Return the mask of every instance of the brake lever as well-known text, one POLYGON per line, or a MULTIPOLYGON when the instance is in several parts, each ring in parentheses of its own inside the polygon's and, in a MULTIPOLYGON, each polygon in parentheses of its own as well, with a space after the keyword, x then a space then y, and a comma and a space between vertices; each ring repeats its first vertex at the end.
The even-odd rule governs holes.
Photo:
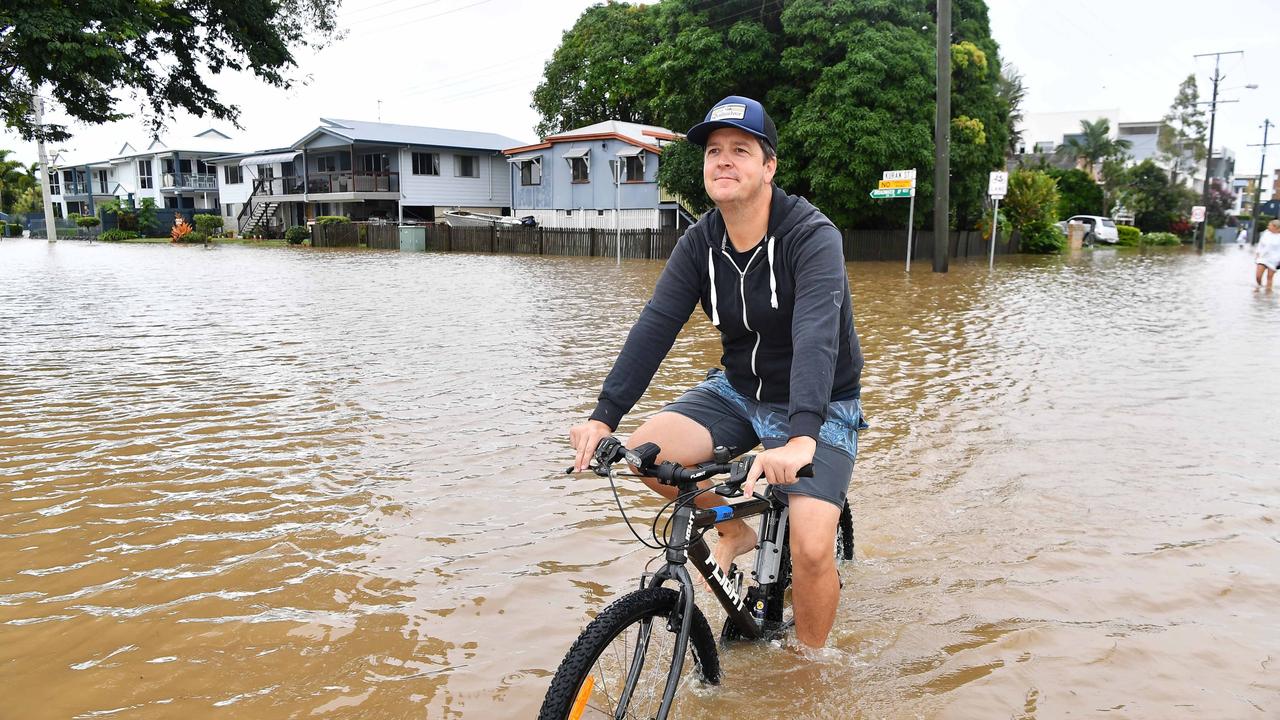
POLYGON ((726 482, 716 487, 715 493, 727 498, 740 497, 743 493, 741 487, 745 483, 746 477, 754 460, 755 455, 746 455, 731 463, 730 477, 726 482))

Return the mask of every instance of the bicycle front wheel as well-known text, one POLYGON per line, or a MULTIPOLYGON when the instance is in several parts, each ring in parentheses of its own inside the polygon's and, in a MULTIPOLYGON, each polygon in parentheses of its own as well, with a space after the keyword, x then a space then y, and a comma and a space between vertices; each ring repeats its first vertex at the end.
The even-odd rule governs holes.
MULTIPOLYGON (((555 673, 539 714, 539 720, 580 720, 602 718, 655 718, 660 709, 680 623, 669 621, 678 614, 681 605, 679 593, 671 588, 651 587, 630 593, 611 604, 589 624, 573 645, 555 673)), ((688 649, 693 658, 685 658, 681 681, 682 685, 694 678, 713 684, 719 683, 719 662, 714 639, 704 614, 694 605, 688 649)))

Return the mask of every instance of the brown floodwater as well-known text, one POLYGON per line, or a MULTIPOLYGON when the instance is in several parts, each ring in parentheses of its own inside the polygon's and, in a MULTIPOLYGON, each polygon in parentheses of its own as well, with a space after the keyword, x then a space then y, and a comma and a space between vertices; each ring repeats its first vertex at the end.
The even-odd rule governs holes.
MULTIPOLYGON (((534 716, 553 670, 584 623, 631 586, 651 554, 630 537, 603 478, 567 475, 567 428, 588 413, 601 380, 662 267, 661 262, 568 258, 0 241, 0 718, 486 718, 534 716)), ((1206 253, 1098 249, 1071 257, 1002 257, 993 273, 981 261, 954 263, 946 276, 886 263, 848 265, 866 362, 864 404, 869 418, 851 491, 857 526, 856 560, 842 567, 844 590, 827 656, 811 663, 776 645, 738 645, 724 651, 725 684, 682 696, 679 718, 1260 718, 1280 715, 1280 293, 1255 290, 1250 254, 1233 247, 1206 253)), ((702 376, 719 358, 717 337, 700 314, 689 324, 624 432, 702 376)), ((660 505, 627 481, 622 503, 645 521, 660 505)))

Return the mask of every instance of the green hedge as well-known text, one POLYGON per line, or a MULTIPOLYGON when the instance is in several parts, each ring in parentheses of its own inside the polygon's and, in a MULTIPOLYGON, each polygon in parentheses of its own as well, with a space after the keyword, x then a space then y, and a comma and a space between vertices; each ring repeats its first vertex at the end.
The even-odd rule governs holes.
POLYGON ((322 225, 351 223, 351 219, 346 216, 317 216, 314 223, 322 225))
POLYGON ((1142 234, 1138 228, 1129 225, 1117 224, 1117 229, 1119 236, 1118 245, 1131 247, 1140 245, 1142 234))
POLYGON ((140 237, 139 233, 132 231, 115 228, 103 232, 99 237, 99 240, 110 242, 116 242, 140 237))
POLYGON ((300 245, 310 238, 310 230, 305 226, 292 226, 285 231, 285 238, 288 243, 294 245, 300 245))
POLYGON ((1177 235, 1167 232, 1154 232, 1144 234, 1141 239, 1142 244, 1156 246, 1175 246, 1181 244, 1181 240, 1177 235))
POLYGON ((1043 219, 1037 219, 1023 226, 1020 231, 1021 237, 1019 248, 1021 252, 1046 254, 1060 252, 1064 249, 1066 240, 1060 231, 1051 223, 1043 219))

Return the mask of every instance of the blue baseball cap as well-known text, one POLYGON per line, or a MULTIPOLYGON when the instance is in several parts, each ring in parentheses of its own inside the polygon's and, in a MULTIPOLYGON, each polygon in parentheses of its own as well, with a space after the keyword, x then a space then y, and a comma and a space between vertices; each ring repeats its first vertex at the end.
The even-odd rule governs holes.
POLYGON ((700 146, 704 146, 711 132, 719 128, 731 127, 743 130, 765 141, 776 153, 777 143, 777 132, 773 121, 758 101, 744 97, 731 95, 719 101, 706 115, 703 122, 692 127, 686 134, 688 140, 700 146))

